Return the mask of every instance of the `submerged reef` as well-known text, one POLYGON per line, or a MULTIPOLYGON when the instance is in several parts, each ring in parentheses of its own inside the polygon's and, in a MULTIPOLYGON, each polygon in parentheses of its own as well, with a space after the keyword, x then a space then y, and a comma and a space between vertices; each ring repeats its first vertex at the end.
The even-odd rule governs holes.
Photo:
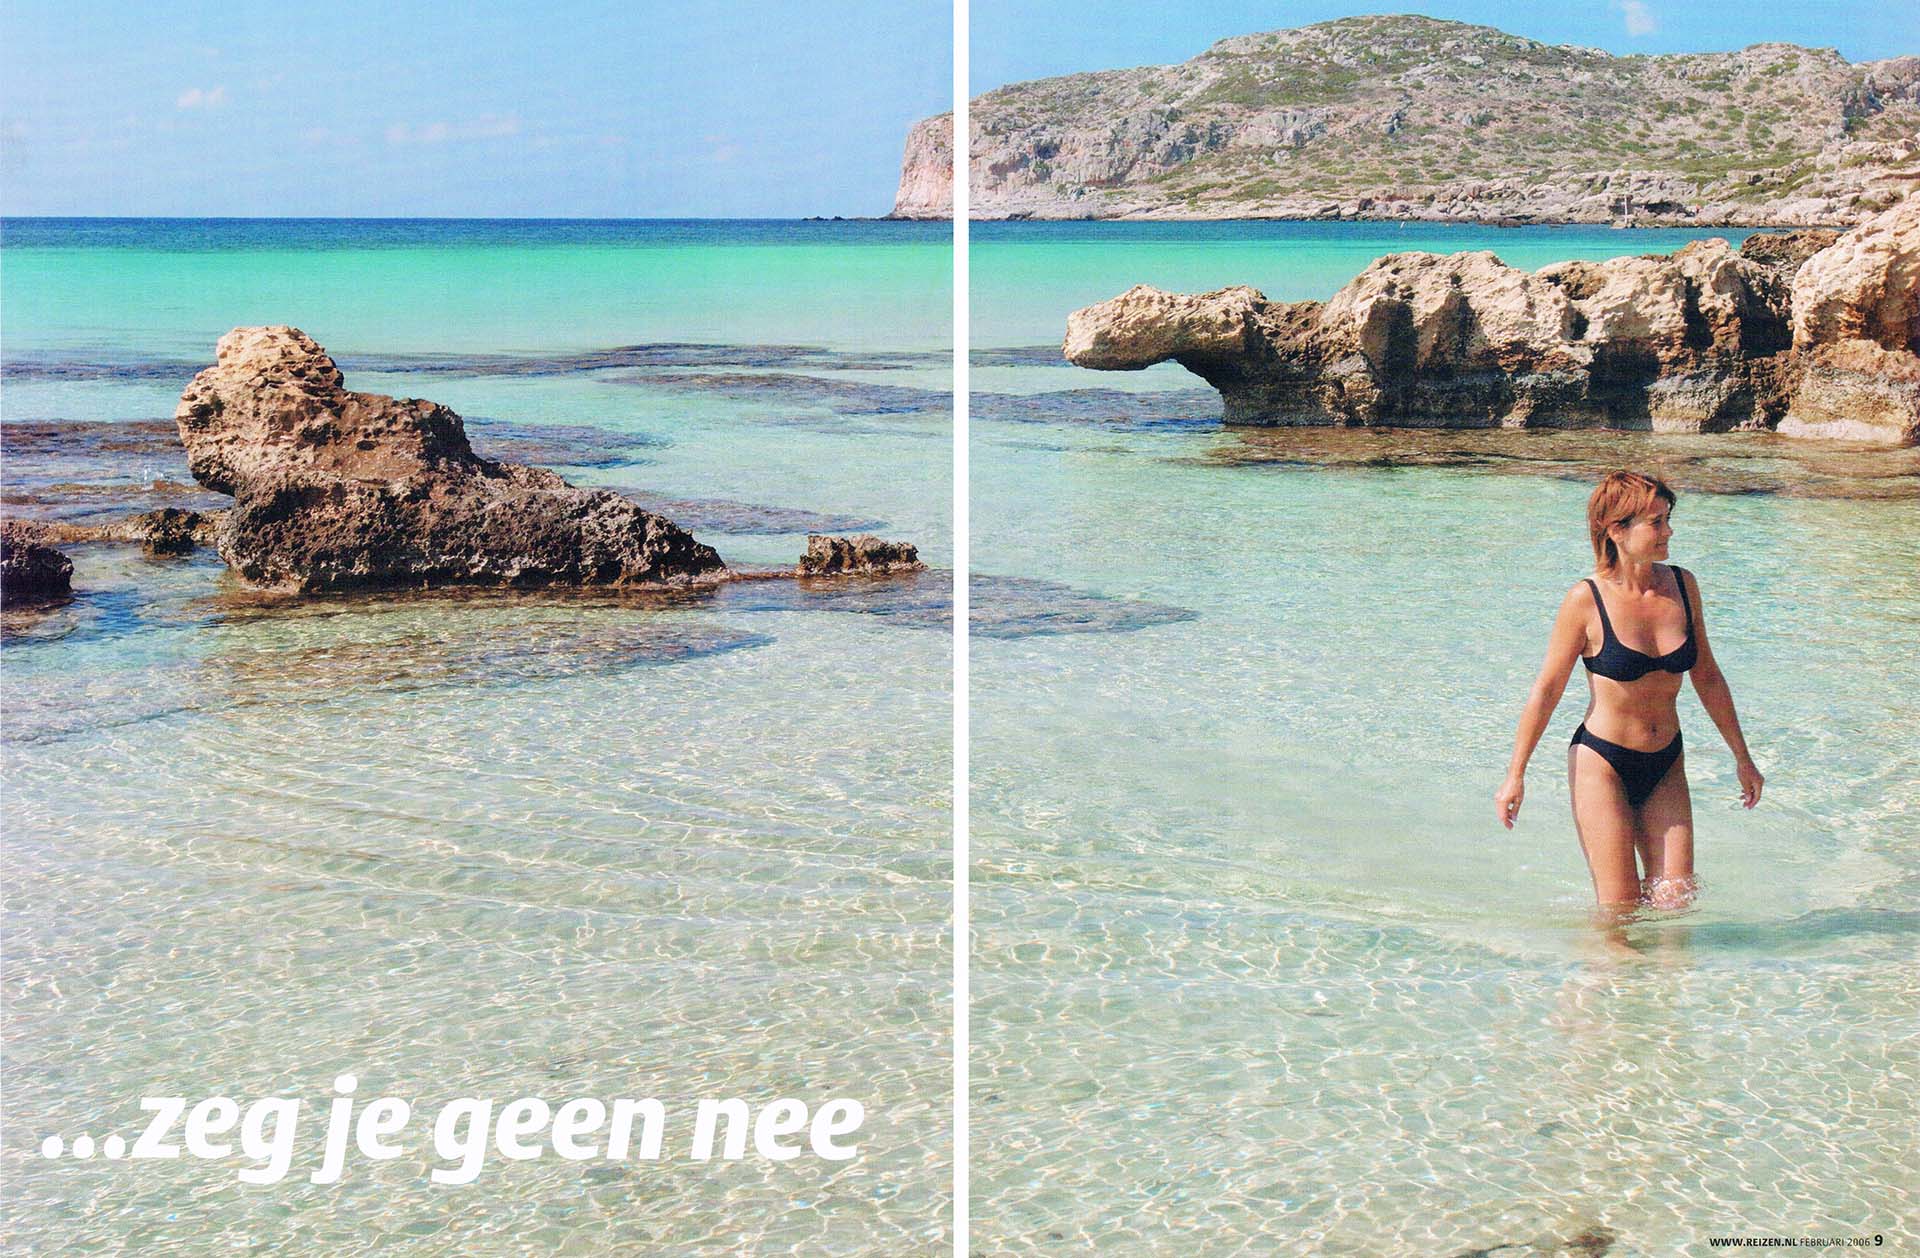
POLYGON ((1754 238, 1737 253, 1721 239, 1699 240, 1672 254, 1562 263, 1532 273, 1505 265, 1492 252, 1394 254, 1378 259, 1327 301, 1275 302, 1244 285, 1202 294, 1172 294, 1143 285, 1069 316, 1063 352, 1076 366, 1133 371, 1171 359, 1220 391, 1228 425, 1615 428, 1691 433, 1765 428, 1792 435, 1910 444, 1920 441, 1920 193, 1842 235, 1808 233, 1754 238))

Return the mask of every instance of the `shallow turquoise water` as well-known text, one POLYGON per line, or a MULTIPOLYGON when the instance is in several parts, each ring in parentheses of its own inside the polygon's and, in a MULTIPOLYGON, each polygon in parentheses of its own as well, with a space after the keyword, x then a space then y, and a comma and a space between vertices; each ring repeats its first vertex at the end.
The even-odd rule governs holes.
MULTIPOLYGON (((1716 1234, 1913 1237, 1920 917, 1920 521, 1911 496, 1877 502, 1823 496, 1860 485, 1813 475, 1791 442, 1566 434, 1420 435, 1377 455, 1367 435, 1220 432, 1215 401, 1178 368, 1101 375, 1031 355, 976 364, 975 390, 1024 398, 1025 410, 975 397, 972 459, 975 572, 1018 572, 1190 614, 1121 633, 973 642, 973 1209, 981 1252, 1451 1254, 1603 1237, 1612 1254, 1694 1253, 1716 1234), (1672 554, 1700 575, 1713 640, 1769 787, 1758 811, 1740 810, 1731 760, 1690 690, 1682 700, 1704 893, 1697 909, 1632 926, 1625 954, 1605 949, 1586 919, 1591 892, 1569 819, 1563 748, 1587 701, 1578 675, 1534 757, 1520 826, 1502 830, 1491 803, 1558 598, 1588 568, 1584 479, 1613 462, 1672 468, 1682 487, 1672 554), (1770 488, 1771 492, 1694 493, 1693 484, 1770 488)), ((1278 299, 1323 296, 1372 255, 1405 247, 1491 248, 1514 263, 1672 248, 1675 234, 1339 226, 1317 251, 1311 225, 1135 229, 1009 225, 975 232, 976 347, 1057 342, 1067 310, 1143 281, 1187 289, 1250 281, 1278 299)))
MULTIPOLYGON (((196 1254, 250 1247, 338 1253, 939 1252, 950 1216, 950 659, 945 572, 887 587, 924 605, 920 616, 866 615, 831 598, 742 587, 691 602, 483 595, 286 602, 247 595, 210 555, 156 562, 115 547, 74 547, 76 601, 5 626, 7 1190, 0 1242, 10 1249, 196 1254), (474 1186, 433 1187, 427 1148, 383 1164, 356 1158, 338 1186, 303 1182, 320 1155, 314 1113, 339 1072, 358 1072, 361 1095, 410 1097, 423 1115, 452 1097, 658 1097, 681 1116, 701 1097, 857 1097, 868 1107, 860 1161, 695 1165, 682 1156, 657 1163, 492 1162, 474 1186), (308 1100, 295 1174, 271 1189, 236 1183, 242 1160, 110 1163, 41 1160, 44 1134, 135 1134, 140 1095, 274 1095, 308 1100)), ((792 563, 814 512, 915 542, 934 566, 949 564, 948 243, 943 229, 832 225, 61 225, 8 223, 4 271, 6 424, 65 420, 104 425, 170 416, 180 388, 228 326, 260 320, 299 324, 337 354, 354 388, 434 397, 466 415, 477 441, 534 441, 575 482, 623 486, 735 531, 694 530, 734 563, 792 563), (678 342, 651 366, 589 367, 570 353, 678 342)), ((8 489, 40 514, 111 514, 99 496, 185 475, 167 442, 120 454, 82 428, 53 462, 9 438, 8 489)))
MULTIPOLYGON (((976 387, 972 548, 984 620, 974 653, 974 1237, 980 1251, 1457 1253, 1606 1233, 1616 1253, 1675 1253, 1719 1234, 1911 1234, 1916 808, 1920 536, 1910 502, 1823 498, 1790 447, 1627 437, 1624 456, 1779 492, 1683 496, 1674 556, 1702 574, 1715 639, 1770 785, 1760 812, 1738 812, 1729 761, 1692 698, 1683 700, 1707 894, 1696 912, 1635 927, 1628 958, 1597 947, 1555 757, 1578 714, 1578 680, 1536 757, 1521 829, 1497 829, 1490 802, 1553 602, 1580 570, 1583 437, 1527 434, 1464 467, 1320 466, 1327 450, 1222 433, 1178 369, 1096 376, 1008 350, 1056 343, 1066 310, 1143 280, 1186 289, 1252 281, 1277 298, 1324 296, 1375 253, 1410 246, 1393 226, 975 226, 976 387)), ((734 592, 707 603, 379 599, 294 607, 245 596, 204 559, 162 564, 84 548, 74 606, 6 641, 8 1242, 195 1253, 281 1238, 301 1249, 944 1253, 947 1165, 947 651, 935 615, 734 592), (345 1068, 395 1095, 861 1095, 869 1101, 868 1156, 848 1167, 500 1166, 459 1194, 427 1187, 425 1158, 355 1165, 341 1186, 243 1190, 227 1164, 44 1164, 32 1152, 41 1132, 101 1131, 142 1092, 320 1095, 345 1068)), ((667 241, 362 242, 108 252, 23 246, 8 224, 5 420, 127 420, 168 415, 184 375, 233 321, 302 322, 341 357, 351 384, 442 399, 497 436, 569 426, 556 440, 614 452, 566 474, 734 513, 741 502, 871 519, 946 563, 945 244, 816 245, 678 240, 709 263, 630 257, 667 241), (730 364, 534 371, 428 355, 546 356, 661 340, 752 348, 730 364), (796 367, 772 346, 826 349, 796 367)), ((1514 263, 1673 247, 1675 234, 1419 229, 1420 248, 1491 247, 1514 263)), ((734 562, 789 561, 799 535, 710 535, 734 562)), ((107 460, 129 485, 169 469, 107 460)))

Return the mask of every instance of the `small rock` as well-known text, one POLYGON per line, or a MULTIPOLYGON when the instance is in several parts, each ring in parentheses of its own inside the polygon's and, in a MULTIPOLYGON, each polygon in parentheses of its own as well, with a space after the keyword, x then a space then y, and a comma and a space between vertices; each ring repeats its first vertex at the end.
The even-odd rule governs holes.
POLYGON ((178 508, 162 508, 130 517, 122 526, 129 538, 140 542, 145 552, 151 555, 176 555, 190 553, 200 542, 212 542, 215 522, 199 513, 178 508))
POLYGON ((877 574, 913 572, 924 570, 915 546, 904 542, 888 541, 868 535, 849 538, 816 534, 809 534, 806 549, 799 562, 799 576, 818 576, 854 573, 877 574))
POLYGON ((33 526, 14 520, 0 521, 0 605, 12 607, 29 605, 67 597, 71 592, 72 562, 67 556, 45 544, 33 526))

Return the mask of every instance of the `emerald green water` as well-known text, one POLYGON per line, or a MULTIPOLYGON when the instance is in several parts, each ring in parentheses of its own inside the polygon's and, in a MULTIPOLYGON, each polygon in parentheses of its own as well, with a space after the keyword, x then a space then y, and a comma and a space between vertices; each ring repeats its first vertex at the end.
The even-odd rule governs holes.
POLYGON ((152 352, 206 353, 205 334, 243 323, 296 322, 334 352, 547 351, 666 341, 748 344, 794 341, 831 347, 940 351, 950 344, 949 320, 938 299, 950 281, 939 234, 911 224, 869 224, 864 236, 828 225, 781 224, 788 232, 631 233, 616 241, 549 232, 446 242, 434 235, 368 242, 351 235, 314 240, 292 225, 278 238, 251 235, 222 248, 139 247, 139 238, 111 244, 7 243, 7 335, 12 351, 125 344, 130 337, 152 352))
POLYGON ((973 641, 973 1208, 980 1253, 1706 1253, 1711 1235, 1913 1238, 1920 918, 1920 470, 1910 452, 1809 450, 1782 439, 1549 433, 1222 432, 1214 395, 1173 365, 1135 374, 1081 372, 1051 358, 1069 310, 1143 282, 1181 290, 1250 282, 1278 300, 1325 296, 1379 252, 1489 248, 1513 264, 1674 248, 1682 233, 1279 224, 976 226, 973 247, 972 563, 977 574, 1022 573, 1168 611, 1133 632, 973 641), (1583 509, 1592 478, 1618 464, 1659 469, 1681 489, 1671 553, 1700 577, 1714 645, 1769 786, 1760 809, 1741 811, 1731 758, 1689 689, 1681 702, 1704 894, 1694 911, 1640 921, 1614 950, 1589 925, 1590 886, 1569 818, 1564 748, 1588 698, 1578 675, 1534 756, 1520 825, 1501 829, 1492 802, 1558 600, 1590 564, 1583 509))

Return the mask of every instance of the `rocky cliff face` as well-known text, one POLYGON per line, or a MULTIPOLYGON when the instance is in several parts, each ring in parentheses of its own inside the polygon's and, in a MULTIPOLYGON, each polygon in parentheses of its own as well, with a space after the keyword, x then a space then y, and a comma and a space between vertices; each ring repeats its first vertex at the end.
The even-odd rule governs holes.
POLYGON ((950 217, 952 208, 953 148, 953 118, 950 113, 915 123, 908 134, 894 213, 898 217, 950 217), (926 212, 916 213, 913 207, 920 207, 926 212))
MULTIPOLYGON (((1545 45, 1488 28, 1411 16, 1357 18, 1226 40, 1180 65, 1079 74, 1004 87, 973 101, 970 152, 972 211, 979 218, 1361 218, 1849 226, 1920 187, 1920 56, 1852 65, 1831 50, 1762 43, 1734 53, 1617 57, 1596 49, 1545 45)), ((951 213, 952 119, 945 116, 918 123, 910 137, 894 213, 902 217, 943 217, 951 213)))
POLYGON ((1220 390, 1228 424, 1291 426, 1576 427, 1692 432, 1771 428, 1790 435, 1849 438, 1910 445, 1920 441, 1920 193, 1834 240, 1827 232, 1799 233, 1801 240, 1755 237, 1756 249, 1736 253, 1720 238, 1695 241, 1674 254, 1558 263, 1533 273, 1506 266, 1492 253, 1397 253, 1376 260, 1326 302, 1275 303, 1244 285, 1204 294, 1171 294, 1143 286, 1069 316, 1063 354, 1077 366, 1132 371, 1171 359, 1220 390))

